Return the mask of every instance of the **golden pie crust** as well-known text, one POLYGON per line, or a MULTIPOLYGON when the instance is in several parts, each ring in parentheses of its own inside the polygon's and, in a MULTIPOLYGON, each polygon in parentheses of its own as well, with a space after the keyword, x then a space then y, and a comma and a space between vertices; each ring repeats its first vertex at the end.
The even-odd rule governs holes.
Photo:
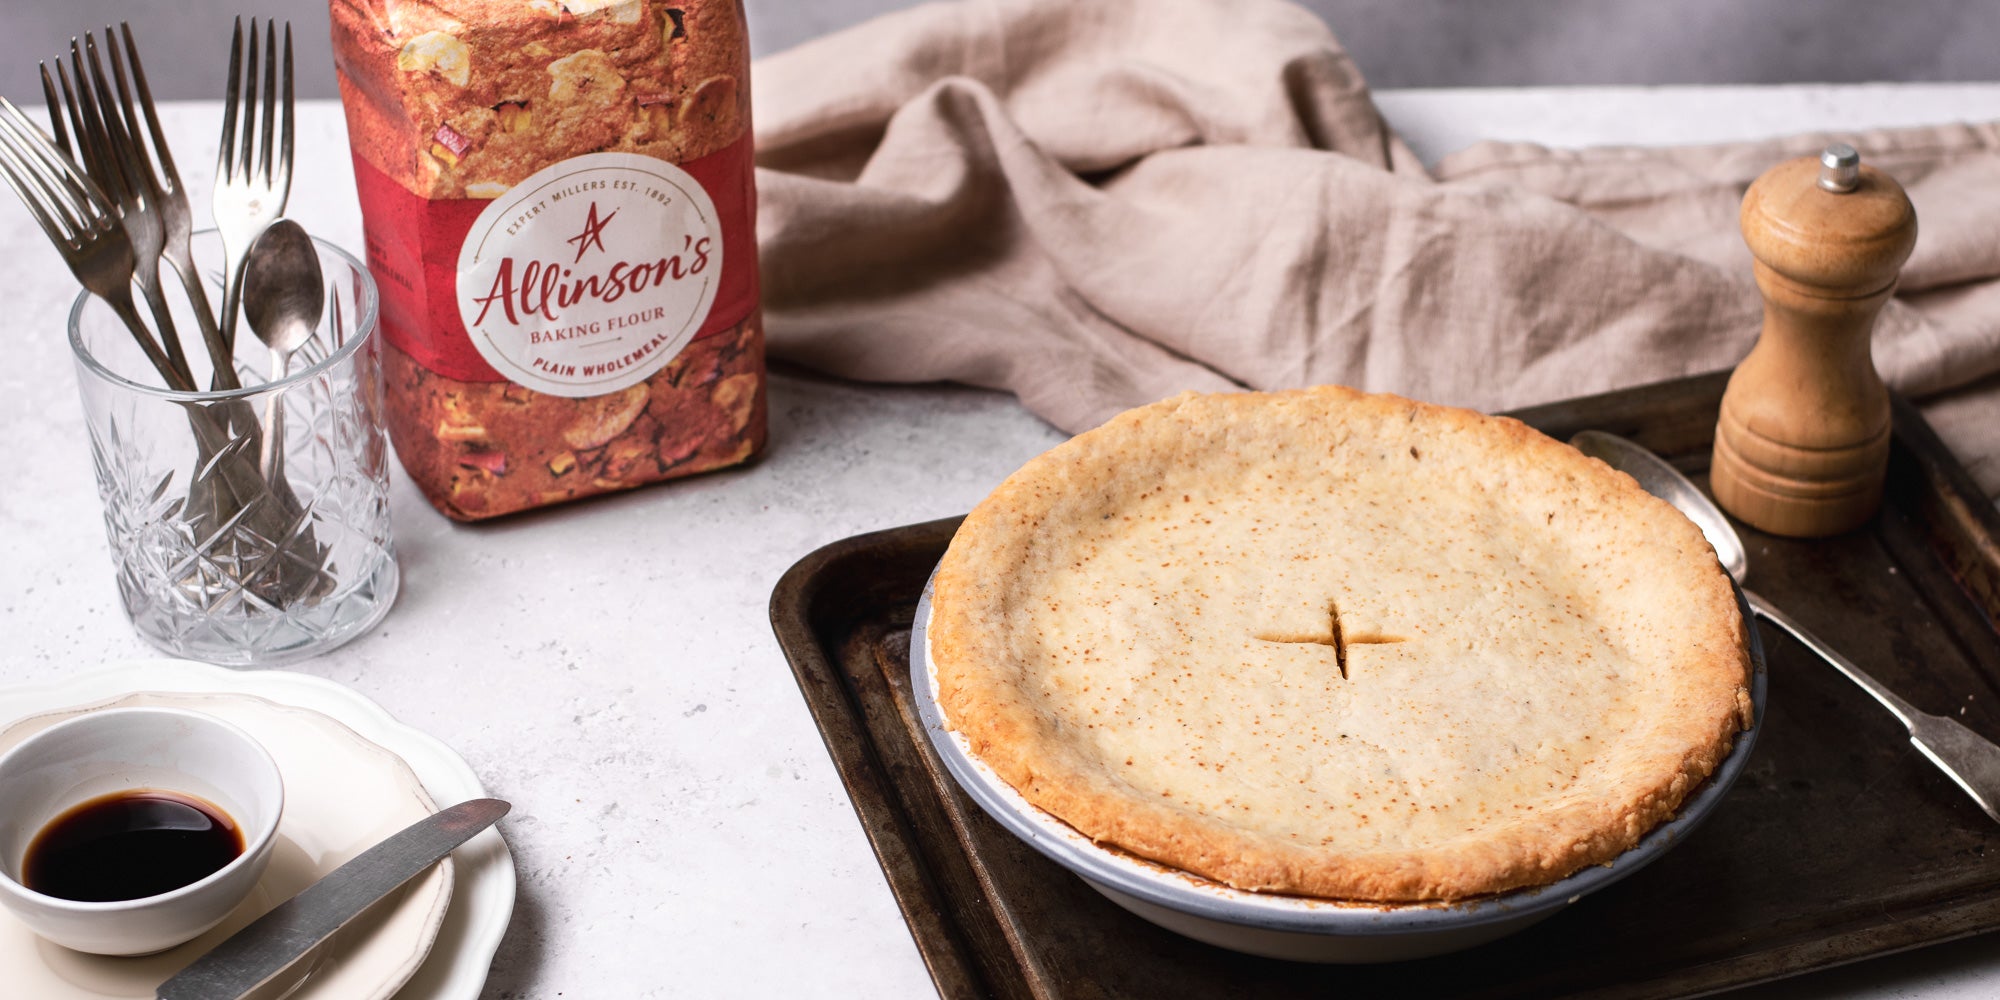
POLYGON ((1125 413, 1027 463, 967 516, 937 571, 928 633, 941 710, 975 755, 1032 802, 1097 841, 1242 889, 1372 902, 1452 900, 1552 882, 1620 854, 1672 813, 1720 762, 1751 717, 1747 640, 1730 583, 1697 528, 1628 477, 1511 419, 1331 387, 1271 394, 1185 395, 1125 413))

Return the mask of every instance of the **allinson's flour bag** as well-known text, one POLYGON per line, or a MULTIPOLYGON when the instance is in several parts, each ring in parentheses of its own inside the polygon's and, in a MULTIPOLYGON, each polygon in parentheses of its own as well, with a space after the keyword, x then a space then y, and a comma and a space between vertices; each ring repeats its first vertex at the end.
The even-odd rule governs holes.
POLYGON ((366 228, 368 261, 381 292, 390 435, 407 471, 441 512, 468 521, 744 462, 762 448, 766 431, 763 342, 758 302, 747 41, 740 0, 331 0, 334 46, 366 228))

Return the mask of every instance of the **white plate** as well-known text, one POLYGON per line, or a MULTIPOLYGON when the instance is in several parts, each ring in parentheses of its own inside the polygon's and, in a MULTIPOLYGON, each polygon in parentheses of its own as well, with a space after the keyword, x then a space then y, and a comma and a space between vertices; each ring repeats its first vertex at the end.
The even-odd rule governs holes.
MULTIPOLYGON (((297 833, 247 905, 265 909, 389 832, 430 811, 430 800, 449 803, 486 795, 465 761, 438 740, 401 724, 360 694, 318 677, 273 671, 241 672, 185 661, 144 659, 53 684, 0 691, 0 746, 26 735, 10 721, 81 706, 95 706, 145 691, 150 703, 182 704, 231 719, 268 744, 287 775, 288 809, 281 836, 297 833), (374 804, 369 810, 337 809, 359 794, 374 804), (312 777, 330 768, 339 781, 312 777), (366 834, 375 831, 368 841, 340 844, 366 834), (339 786, 338 800, 326 793, 339 786)), ((323 964, 295 997, 340 1000, 390 996, 407 980, 401 995, 426 1000, 476 1000, 512 913, 516 882, 512 859, 497 830, 486 831, 455 852, 455 872, 441 867, 406 888, 391 909, 366 915, 370 926, 342 931, 323 964)), ((206 936, 170 965, 178 950, 151 960, 88 959, 31 940, 29 951, 17 950, 24 928, 0 915, 0 967, 10 975, 8 993, 27 986, 37 999, 151 997, 151 988, 131 986, 149 975, 153 984, 212 942, 206 936), (52 988, 16 978, 22 970, 51 977, 52 988)))

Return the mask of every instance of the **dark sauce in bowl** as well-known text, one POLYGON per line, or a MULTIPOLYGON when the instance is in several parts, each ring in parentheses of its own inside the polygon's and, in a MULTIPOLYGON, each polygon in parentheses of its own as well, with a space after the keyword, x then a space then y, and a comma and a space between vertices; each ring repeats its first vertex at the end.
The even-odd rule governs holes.
POLYGON ((242 829, 221 808, 196 796, 167 790, 141 789, 112 793, 86 801, 62 813, 35 836, 24 857, 22 884, 39 893, 72 901, 99 902, 132 900, 167 893, 199 881, 220 870, 244 852, 242 829))

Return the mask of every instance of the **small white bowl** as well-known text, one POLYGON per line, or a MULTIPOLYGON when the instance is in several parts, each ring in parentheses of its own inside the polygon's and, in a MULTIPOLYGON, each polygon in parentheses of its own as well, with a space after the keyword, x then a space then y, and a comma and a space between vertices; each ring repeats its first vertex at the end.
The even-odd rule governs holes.
POLYGON ((261 745, 235 726, 204 714, 177 709, 127 708, 93 712, 54 725, 0 756, 0 902, 40 937, 72 950, 103 955, 129 956, 156 953, 192 939, 217 924, 247 896, 268 863, 285 799, 278 765, 261 745), (36 835, 67 810, 100 796, 139 789, 168 790, 196 796, 221 808, 238 825, 245 850, 224 867, 199 881, 169 892, 127 901, 87 902, 57 898, 27 888, 21 881, 26 852, 36 835))

